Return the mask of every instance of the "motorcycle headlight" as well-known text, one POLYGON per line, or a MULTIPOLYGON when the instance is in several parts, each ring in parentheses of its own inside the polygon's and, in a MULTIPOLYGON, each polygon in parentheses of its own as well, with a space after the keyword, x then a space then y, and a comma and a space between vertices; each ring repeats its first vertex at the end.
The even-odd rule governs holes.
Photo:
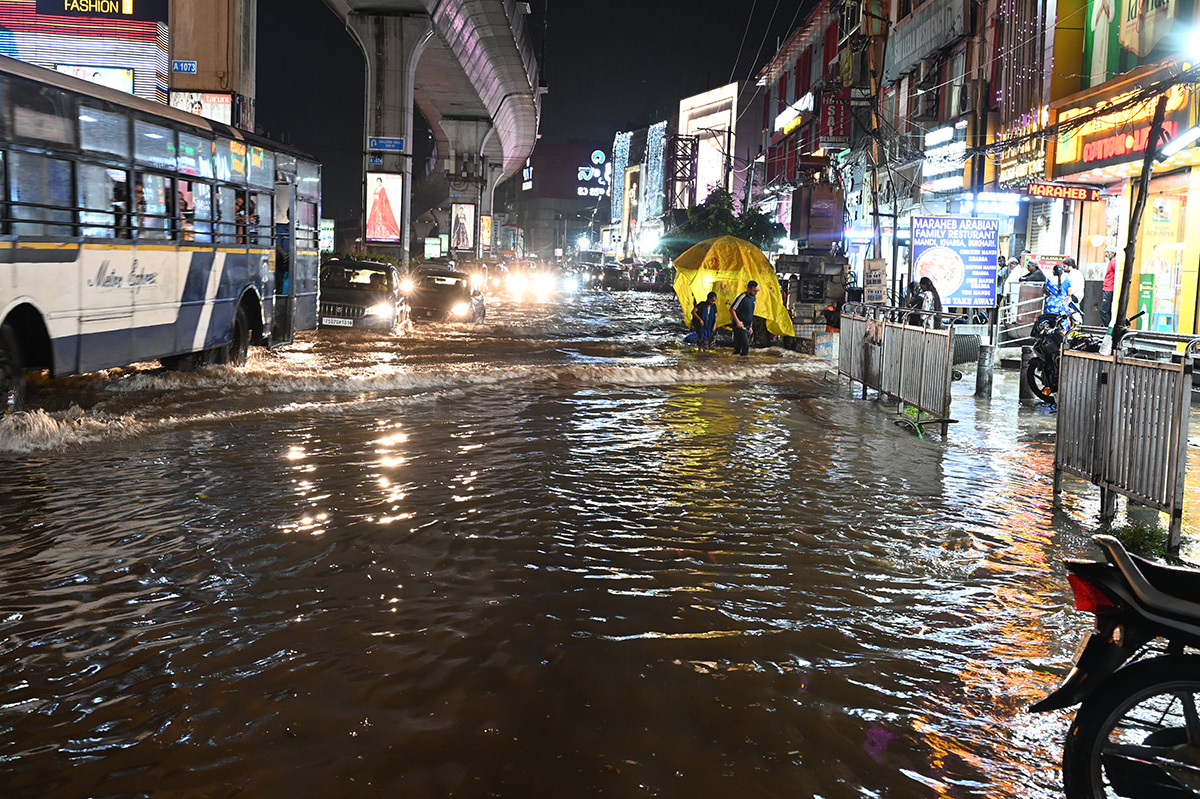
POLYGON ((454 305, 451 311, 452 314, 459 317, 464 317, 468 315, 470 311, 470 305, 464 302, 454 305))
POLYGON ((387 316, 394 312, 394 306, 384 303, 382 303, 368 308, 366 312, 366 316, 387 316))

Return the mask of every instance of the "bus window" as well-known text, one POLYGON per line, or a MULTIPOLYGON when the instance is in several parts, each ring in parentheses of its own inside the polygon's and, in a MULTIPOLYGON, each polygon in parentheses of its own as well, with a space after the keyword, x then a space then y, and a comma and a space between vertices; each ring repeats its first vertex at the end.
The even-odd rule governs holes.
POLYGON ((296 225, 297 231, 298 247, 305 249, 317 249, 319 245, 319 233, 317 221, 316 203, 300 200, 297 204, 297 221, 296 225))
POLYGON ((184 174, 208 178, 213 178, 213 143, 209 140, 183 133, 179 133, 178 171, 184 174))
POLYGON ((248 225, 250 229, 251 242, 264 247, 270 247, 273 240, 272 231, 272 222, 274 218, 273 199, 271 194, 258 193, 251 195, 250 202, 251 214, 248 218, 248 225))
POLYGON ((174 171, 176 167, 176 153, 175 132, 168 128, 158 126, 136 119, 134 123, 135 147, 135 158, 138 164, 174 171))
POLYGON ((172 237, 170 208, 175 204, 170 179, 164 176, 150 173, 141 173, 135 185, 135 197, 137 216, 138 237, 145 239, 168 239, 172 237))
POLYGON ((123 115, 99 110, 85 106, 81 106, 79 115, 81 148, 89 151, 114 155, 126 160, 129 156, 129 128, 127 118, 123 115))
POLYGON ((72 177, 71 162, 15 151, 11 155, 11 180, 14 224, 13 231, 16 235, 72 237, 74 231, 74 219, 71 187, 72 177))
POLYGON ((212 203, 211 188, 207 183, 179 180, 179 202, 178 206, 181 222, 181 239, 187 241, 212 242, 212 203))
POLYGON ((78 204, 80 208, 81 236, 96 238, 125 238, 129 235, 126 203, 127 193, 127 172, 99 166, 83 164, 77 168, 78 204))
POLYGON ((244 196, 231 187, 219 187, 218 192, 218 215, 220 221, 218 227, 218 241, 223 244, 244 243, 244 213, 242 209, 244 204, 244 196))
POLYGON ((64 92, 53 87, 28 84, 21 81, 12 81, 11 92, 13 107, 13 133, 17 136, 42 144, 49 142, 70 147, 75 147, 76 116, 72 98, 64 92))

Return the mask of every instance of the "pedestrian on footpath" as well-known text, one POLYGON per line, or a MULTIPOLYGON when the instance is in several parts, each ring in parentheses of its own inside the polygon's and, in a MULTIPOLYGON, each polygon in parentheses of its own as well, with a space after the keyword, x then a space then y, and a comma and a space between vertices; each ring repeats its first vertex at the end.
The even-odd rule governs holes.
POLYGON ((731 315, 733 324, 734 354, 745 356, 749 354, 750 332, 753 324, 756 296, 759 290, 758 282, 752 280, 747 283, 746 291, 738 295, 730 306, 731 315))
POLYGON ((1063 267, 1062 284, 1066 292, 1067 299, 1071 302, 1074 302, 1077 306, 1081 303, 1083 295, 1082 287, 1077 270, 1076 260, 1068 256, 1063 262, 1063 267))
MULTIPOLYGON (((919 283, 922 300, 921 310, 940 315, 943 311, 941 298, 934 285, 929 277, 921 277, 919 283)), ((922 317, 925 325, 940 329, 941 325, 940 316, 927 316, 922 317)))
POLYGON ((1116 250, 1111 247, 1105 247, 1105 255, 1108 262, 1102 285, 1102 291, 1099 309, 1101 320, 1101 326, 1106 328, 1110 325, 1112 318, 1112 308, 1115 285, 1116 261, 1116 250))

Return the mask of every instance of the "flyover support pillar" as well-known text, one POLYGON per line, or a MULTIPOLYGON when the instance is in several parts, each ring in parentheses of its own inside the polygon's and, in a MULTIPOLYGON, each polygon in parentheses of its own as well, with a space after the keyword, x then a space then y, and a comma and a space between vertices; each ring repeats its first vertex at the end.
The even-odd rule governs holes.
POLYGON ((366 56, 365 89, 366 102, 365 133, 366 138, 403 139, 403 150, 382 149, 368 150, 367 141, 363 142, 363 184, 361 233, 364 246, 367 238, 368 206, 373 190, 369 182, 371 173, 401 174, 401 198, 388 198, 399 230, 399 240, 390 242, 399 248, 399 260, 406 264, 410 256, 411 242, 412 150, 415 77, 418 62, 433 33, 431 19, 422 15, 391 15, 351 13, 346 24, 366 56))
POLYGON ((486 118, 458 118, 443 116, 440 125, 447 138, 450 148, 446 164, 446 177, 450 192, 450 232, 452 252, 460 257, 468 254, 476 259, 482 252, 481 231, 481 216, 491 212, 487 159, 483 154, 485 145, 494 130, 491 120, 486 118), (460 229, 465 225, 469 226, 469 231, 460 229))

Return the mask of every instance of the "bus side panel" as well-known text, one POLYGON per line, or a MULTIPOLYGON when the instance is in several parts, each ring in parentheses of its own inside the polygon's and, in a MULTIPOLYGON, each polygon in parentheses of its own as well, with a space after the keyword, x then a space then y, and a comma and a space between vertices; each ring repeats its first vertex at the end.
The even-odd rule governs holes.
POLYGON ((174 244, 158 244, 140 243, 135 247, 134 258, 127 277, 133 296, 133 362, 152 360, 174 353, 176 341, 175 327, 179 314, 178 307, 181 277, 186 257, 174 244))
POLYGON ((202 351, 210 347, 220 346, 224 341, 213 341, 210 333, 213 315, 224 316, 216 311, 216 303, 207 302, 208 298, 217 298, 219 289, 224 281, 224 273, 227 262, 227 252, 223 250, 184 251, 187 263, 187 271, 181 295, 174 347, 174 354, 185 354, 202 351))
POLYGON ((55 318, 53 323, 48 325, 52 339, 57 343, 62 337, 78 336, 78 359, 64 373, 82 373, 130 363, 133 356, 133 290, 129 277, 135 258, 132 248, 128 246, 89 246, 82 247, 82 257, 76 266, 73 284, 78 287, 78 324, 75 329, 63 319, 55 318))

